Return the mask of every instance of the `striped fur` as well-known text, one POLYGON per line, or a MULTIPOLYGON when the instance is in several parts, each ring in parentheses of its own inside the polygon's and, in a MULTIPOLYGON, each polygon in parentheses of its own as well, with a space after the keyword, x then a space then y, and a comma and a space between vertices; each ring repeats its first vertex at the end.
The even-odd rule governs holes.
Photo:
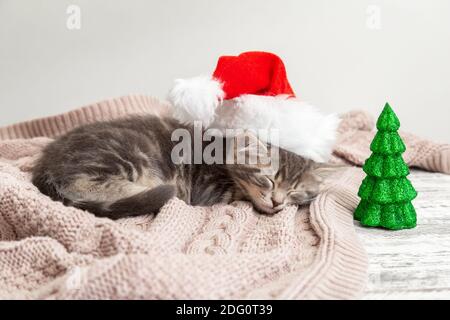
POLYGON ((59 138, 45 148, 41 157, 34 167, 32 180, 41 192, 64 204, 87 210, 99 216, 116 219, 128 216, 150 213, 157 213, 168 200, 175 196, 192 205, 208 206, 221 202, 229 203, 235 200, 251 200, 256 208, 265 213, 275 213, 288 204, 301 204, 309 201, 317 194, 319 183, 318 175, 313 174, 317 168, 316 164, 297 155, 280 149, 280 170, 272 176, 261 175, 258 165, 190 164, 174 164, 171 159, 171 151, 177 142, 171 141, 171 133, 178 128, 184 128, 193 135, 193 127, 181 124, 172 118, 160 118, 153 116, 137 116, 129 118, 86 125, 75 129, 59 138))

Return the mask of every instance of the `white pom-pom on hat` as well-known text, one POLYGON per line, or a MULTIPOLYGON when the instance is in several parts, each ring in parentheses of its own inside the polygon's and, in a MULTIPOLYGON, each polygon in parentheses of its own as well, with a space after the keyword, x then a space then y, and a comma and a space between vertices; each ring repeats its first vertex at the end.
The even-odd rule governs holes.
POLYGON ((216 110, 225 96, 221 82, 218 81, 209 76, 200 76, 188 79, 176 79, 174 85, 168 95, 168 100, 173 104, 173 117, 183 123, 192 123, 195 121, 201 121, 204 127, 208 127, 214 119, 216 110))

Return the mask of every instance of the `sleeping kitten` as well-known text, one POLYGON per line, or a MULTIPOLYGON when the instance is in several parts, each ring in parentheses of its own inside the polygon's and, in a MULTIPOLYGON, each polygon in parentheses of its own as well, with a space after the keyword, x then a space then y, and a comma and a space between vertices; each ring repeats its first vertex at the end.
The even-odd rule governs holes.
MULTIPOLYGON (((279 148, 279 169, 271 175, 262 174, 262 163, 250 164, 176 164, 171 159, 172 148, 178 143, 171 140, 171 133, 178 128, 184 128, 193 135, 193 127, 181 124, 173 118, 160 118, 152 116, 141 116, 107 122, 96 123, 79 127, 60 137, 45 148, 41 157, 34 167, 32 182, 43 193, 67 205, 87 210, 101 217, 108 217, 114 219, 150 213, 157 213, 168 200, 175 196, 192 205, 208 206, 217 203, 229 203, 236 200, 250 200, 256 209, 263 213, 274 214, 290 204, 299 205, 311 202, 320 191, 324 175, 334 170, 326 165, 321 165, 285 150, 279 148)), ((236 154, 242 152, 248 157, 256 145, 269 148, 254 136, 249 135, 242 150, 232 149, 236 154)))

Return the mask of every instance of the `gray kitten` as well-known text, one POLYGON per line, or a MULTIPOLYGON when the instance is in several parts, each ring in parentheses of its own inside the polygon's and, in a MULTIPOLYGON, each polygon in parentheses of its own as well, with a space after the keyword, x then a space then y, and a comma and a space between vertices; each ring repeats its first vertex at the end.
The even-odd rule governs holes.
MULTIPOLYGON (((168 200, 175 196, 192 205, 208 206, 217 203, 229 203, 236 200, 250 200, 256 209, 263 213, 274 214, 290 204, 300 205, 308 203, 317 196, 321 188, 324 175, 334 170, 326 165, 321 165, 285 150, 279 148, 279 169, 271 175, 261 173, 261 164, 175 164, 171 158, 172 149, 178 142, 171 141, 171 133, 178 128, 184 128, 193 135, 193 127, 181 124, 175 119, 150 116, 140 116, 106 122, 102 122, 79 127, 64 135, 48 145, 34 167, 32 181, 42 193, 67 205, 87 210, 101 217, 108 217, 114 219, 150 213, 157 213, 168 200)), ((263 144, 255 137, 250 135, 243 151, 248 157, 253 144, 263 144)), ((228 145, 229 141, 225 141, 224 146, 228 145)))

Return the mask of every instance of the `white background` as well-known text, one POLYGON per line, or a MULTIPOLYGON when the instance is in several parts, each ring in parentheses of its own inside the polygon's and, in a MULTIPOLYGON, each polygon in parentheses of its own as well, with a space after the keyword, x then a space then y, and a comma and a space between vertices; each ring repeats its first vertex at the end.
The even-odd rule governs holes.
POLYGON ((327 112, 341 112, 357 108, 378 114, 386 101, 390 102, 400 118, 403 129, 439 141, 450 142, 450 0, 345 0, 341 1, 307 0, 177 0, 152 1, 124 0, 107 1, 93 0, 0 0, 0 126, 37 117, 55 114, 99 100, 132 93, 144 93, 164 98, 174 78, 212 73, 218 56, 252 50, 266 50, 280 55, 285 63, 290 81, 299 98, 309 101, 327 112), (66 9, 71 3, 81 7, 81 30, 68 30, 66 9), (380 9, 380 30, 372 22, 371 4, 380 9))

